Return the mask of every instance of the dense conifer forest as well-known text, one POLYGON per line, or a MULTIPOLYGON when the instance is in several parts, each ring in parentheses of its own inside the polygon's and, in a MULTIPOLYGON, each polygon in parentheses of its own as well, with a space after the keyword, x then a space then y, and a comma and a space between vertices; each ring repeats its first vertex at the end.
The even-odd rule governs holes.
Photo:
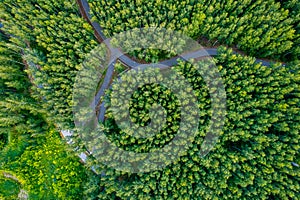
MULTIPOLYGON (((268 200, 283 199, 300 199, 300 21, 300 2, 296 0, 281 1, 277 0, 182 0, 71 0, 67 1, 47 0, 0 0, 0 199, 8 200, 21 199, 134 199, 264 199, 268 200), (174 149, 186 146, 185 151, 177 157, 171 154, 152 159, 169 164, 159 169, 143 171, 138 167, 139 158, 131 159, 131 165, 123 170, 113 165, 127 159, 114 152, 101 150, 105 146, 98 139, 95 130, 86 130, 86 135, 79 134, 81 124, 100 127, 105 137, 119 149, 138 154, 152 153, 172 143, 174 149), (174 37, 181 46, 187 44, 175 37, 182 35, 202 45, 201 49, 185 49, 186 56, 193 59, 180 59, 174 49, 134 48, 130 46, 134 41, 133 31, 125 37, 124 31, 148 29, 161 30, 176 32, 174 37), (106 38, 118 38, 127 51, 102 68, 97 63, 123 50, 111 47, 106 38), (165 64, 169 70, 177 74, 182 80, 172 75, 165 81, 166 85, 161 84, 165 68, 153 68, 151 62, 165 64), (150 131, 148 137, 133 137, 132 132, 151 125, 159 131, 150 131), (194 124, 196 128, 192 139, 175 136, 183 129, 192 129, 194 124), (83 117, 77 117, 73 107, 87 103, 87 109, 81 109, 83 117), (218 137, 207 138, 207 131, 212 127, 219 130, 218 137), (119 126, 124 118, 131 120, 129 125, 119 126), (200 156, 204 142, 208 149, 204 156, 200 156), (100 155, 110 159, 107 164, 96 157, 100 155), (207 81, 206 77, 218 77, 221 81, 207 81), (178 88, 179 97, 167 85, 178 88), (148 83, 131 90, 132 86, 143 82, 148 83), (93 73, 84 73, 86 68, 93 68, 93 73), (206 50, 206 57, 195 54, 206 50), (86 120, 93 107, 93 118, 86 120), (141 62, 146 69, 136 67, 141 62), (79 77, 86 81, 80 85, 79 77), (91 144, 84 143, 87 136, 91 144), (136 171, 127 170, 133 166, 136 171), (183 121, 189 125, 182 127, 183 121), (214 115, 223 117, 214 119, 214 115)), ((153 169, 161 163, 148 162, 153 169)), ((161 36, 164 45, 169 46, 168 40, 161 36)))

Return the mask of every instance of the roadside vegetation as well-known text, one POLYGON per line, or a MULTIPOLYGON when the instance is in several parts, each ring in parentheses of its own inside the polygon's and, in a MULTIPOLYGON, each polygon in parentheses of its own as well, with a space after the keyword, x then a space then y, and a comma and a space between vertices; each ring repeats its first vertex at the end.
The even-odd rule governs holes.
MULTIPOLYGON (((145 173, 121 172, 97 162, 92 154, 84 164, 77 154, 87 150, 75 131, 72 144, 68 144, 60 135, 60 130, 71 130, 75 128, 73 113, 73 87, 77 72, 83 68, 82 64, 89 54, 100 42, 91 26, 81 14, 77 1, 37 0, 0 0, 0 48, 0 171, 12 173, 19 181, 0 175, 0 199, 17 199, 21 190, 27 191, 28 199, 267 199, 299 199, 300 193, 300 133, 300 22, 300 3, 296 0, 287 1, 271 0, 246 1, 231 0, 227 1, 189 0, 151 0, 147 1, 115 0, 89 0, 92 20, 99 23, 106 38, 133 28, 157 27, 175 30, 190 36, 205 47, 217 48, 218 53, 213 59, 224 82, 226 93, 226 117, 224 127, 216 145, 210 153, 202 159, 199 155, 211 115, 210 96, 204 80, 192 65, 182 60, 172 68, 187 80, 195 92, 200 113, 199 127, 195 139, 190 145, 186 154, 162 170, 145 173), (263 58, 269 66, 258 63, 257 58, 263 58), (98 165, 99 174, 95 174, 92 169, 98 165)), ((180 101, 168 89, 158 84, 150 84, 138 89, 132 97, 130 104, 131 121, 143 127, 149 124, 153 115, 149 109, 154 103, 159 103, 167 111, 167 126, 150 138, 144 139, 136 139, 119 129, 109 108, 105 114, 105 121, 101 124, 111 142, 128 151, 141 152, 150 152, 167 144, 171 141, 178 130, 180 101)), ((129 52, 131 57, 144 63, 158 61, 174 56, 169 53, 153 49, 129 52)), ((117 80, 139 81, 138 77, 126 72, 131 71, 129 66, 125 66, 118 61, 114 69, 112 84, 117 80)), ((110 107, 110 91, 121 89, 116 85, 106 89, 105 97, 101 99, 110 107)), ((208 66, 203 67, 209 72, 208 66)))

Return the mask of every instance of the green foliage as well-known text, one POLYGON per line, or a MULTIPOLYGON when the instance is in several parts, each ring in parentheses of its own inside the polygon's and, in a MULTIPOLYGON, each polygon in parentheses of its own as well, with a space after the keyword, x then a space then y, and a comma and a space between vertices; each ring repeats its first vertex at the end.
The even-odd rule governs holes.
MULTIPOLYGON (((7 144, 0 152, 0 163, 1 169, 7 169, 14 172, 22 177, 26 180, 25 188, 30 190, 30 199, 83 199, 82 189, 87 175, 77 156, 66 151, 66 144, 63 143, 56 132, 48 131, 52 120, 53 115, 57 110, 50 109, 50 101, 46 100, 52 98, 57 106, 67 99, 64 95, 71 95, 71 88, 60 97, 53 93, 48 95, 46 91, 61 88, 66 91, 66 87, 61 87, 61 79, 54 78, 59 74, 53 71, 61 71, 61 76, 66 76, 70 72, 70 76, 74 76, 69 67, 65 67, 57 62, 51 62, 51 56, 57 56, 51 48, 45 49, 46 44, 45 41, 52 42, 55 50, 61 47, 61 44, 57 43, 59 35, 53 32, 51 41, 48 35, 51 31, 44 31, 50 27, 42 23, 38 28, 37 25, 42 21, 46 23, 51 23, 45 20, 49 12, 53 11, 52 18, 54 19, 54 13, 58 14, 54 6, 61 7, 61 5, 54 2, 39 1, 39 3, 33 4, 26 2, 18 1, 19 4, 15 4, 10 1, 3 1, 0 6, 1 14, 1 21, 4 25, 3 29, 7 35, 5 35, 1 31, 0 52, 0 133, 9 135, 7 144), (30 27, 28 19, 33 19, 30 24, 37 23, 34 31, 30 27), (48 65, 42 65, 46 67, 41 70, 41 65, 48 59, 48 65), (51 86, 46 80, 46 76, 52 84, 51 86), (51 78, 58 80, 54 83, 51 78), (46 112, 52 110, 51 114, 46 112), (53 68, 47 70, 49 66, 53 68), (41 41, 37 40, 40 36, 41 41)), ((72 43, 71 47, 77 50, 76 55, 72 55, 70 50, 68 54, 71 58, 77 62, 79 53, 83 59, 82 48, 80 51, 75 44, 79 42, 73 34, 78 31, 75 28, 65 27, 67 36, 61 37, 61 42, 72 43)), ((66 7, 73 10, 74 15, 68 15, 69 11, 61 12, 56 22, 58 23, 65 19, 70 20, 84 24, 83 19, 76 15, 73 6, 69 5, 65 2, 66 7)), ((91 36, 90 30, 83 30, 80 34, 86 34, 91 36)), ((76 72, 78 67, 73 64, 70 64, 76 72)), ((61 27, 53 25, 56 27, 63 30, 64 23, 61 27)), ((61 61, 68 60, 66 55, 61 61)), ((86 43, 82 39, 80 43, 86 43)), ((71 115, 66 116, 70 120, 71 115)), ((61 35, 66 34, 61 31, 61 35)), ((77 38, 82 37, 79 34, 77 38)))
POLYGON ((61 141, 58 133, 52 130, 48 132, 48 136, 42 143, 37 146, 31 146, 26 148, 24 153, 20 156, 18 160, 14 161, 11 165, 14 166, 16 172, 26 179, 26 184, 25 188, 29 190, 34 198, 41 199, 82 199, 82 188, 85 181, 88 176, 87 175, 84 168, 78 158, 66 151, 66 144, 61 141))
POLYGON ((19 155, 20 157, 28 145, 29 146, 32 141, 32 139, 27 135, 20 135, 17 133, 11 133, 10 140, 6 145, 0 152, 0 167, 3 168, 9 163, 18 159, 19 155))
POLYGON ((0 40, 0 93, 1 91, 0 100, 0 134, 5 141, 1 140, 7 145, 0 151, 0 165, 2 168, 5 164, 17 159, 22 154, 24 150, 32 141, 32 137, 40 136, 47 126, 44 120, 43 110, 36 101, 30 94, 30 81, 27 75, 24 71, 25 66, 20 55, 21 51, 16 45, 9 41, 10 38, 2 33, 0 40))
POLYGON ((35 99, 31 97, 30 92, 30 81, 27 75, 24 71, 25 65, 20 55, 21 51, 16 45, 9 41, 9 36, 5 36, 0 39, 0 95, 0 135, 7 135, 9 140, 9 136, 17 133, 20 134, 27 133, 33 135, 37 135, 44 129, 43 110, 37 103, 35 99))
MULTIPOLYGON (((298 33, 294 32, 299 29, 298 1, 292 1, 285 6, 294 12, 290 16, 288 10, 282 8, 282 6, 274 0, 260 1, 253 1, 249 0, 241 2, 237 0, 232 0, 224 2, 203 0, 199 1, 190 0, 184 1, 173 0, 169 1, 154 0, 146 1, 122 1, 116 0, 108 2, 104 0, 90 1, 93 19, 99 22, 104 31, 104 35, 111 36, 120 32, 134 28, 147 27, 157 27, 180 31, 194 38, 201 37, 206 37, 211 41, 217 42, 231 46, 236 45, 240 49, 245 51, 249 54, 261 57, 284 57, 292 47, 298 49, 299 39, 298 33)), ((145 59, 139 51, 135 56, 145 59)), ((297 56, 297 50, 291 50, 295 52, 297 56)))
MULTIPOLYGON (((98 0, 94 1, 90 1, 93 18, 98 22, 103 29, 104 34, 107 36, 112 36, 118 33, 135 28, 150 27, 157 27, 180 31, 188 35, 195 36, 195 32, 200 28, 200 24, 204 21, 205 16, 200 8, 202 8, 202 5, 197 4, 196 1, 179 1, 175 0, 169 1, 158 0, 144 1, 139 1, 135 2, 131 1, 113 1, 98 0), (199 12, 194 12, 197 8, 199 12)), ((174 56, 174 54, 168 51, 164 51, 156 49, 139 49, 128 53, 137 59, 148 63, 151 62, 156 62, 174 56)))
POLYGON ((170 53, 170 52, 162 50, 152 49, 141 49, 137 50, 134 50, 128 54, 139 60, 139 62, 153 63, 157 63, 158 61, 170 58, 175 55, 170 53))
POLYGON ((6 200, 13 200, 17 199, 20 189, 20 184, 16 181, 15 180, 6 178, 2 175, 0 177, 0 196, 1 200, 2 198, 6 200))
POLYGON ((2 133, 0 133, 0 152, 2 150, 4 146, 8 143, 8 134, 2 133))
MULTIPOLYGON (((152 131, 160 131, 152 137, 142 138, 138 139, 119 129, 115 121, 115 117, 111 109, 123 109, 118 107, 109 109, 105 123, 107 134, 110 140, 114 141, 119 147, 128 151, 141 152, 147 152, 161 148, 173 139, 178 130, 181 116, 180 111, 180 105, 177 98, 173 95, 171 90, 157 83, 145 85, 135 91, 132 95, 129 108, 130 119, 125 118, 126 122, 128 120, 137 125, 143 127, 147 126, 151 123, 152 131), (166 122, 160 121, 164 119, 164 115, 166 122), (157 125, 162 125, 162 127, 158 127, 157 125), (162 107, 159 109, 158 105, 162 107)), ((113 85, 112 90, 116 95, 108 97, 109 101, 107 104, 108 107, 116 102, 116 98, 121 98, 122 91, 129 91, 123 88, 130 87, 132 84, 147 78, 157 80, 161 78, 159 75, 159 70, 154 70, 150 68, 147 70, 140 70, 135 73, 132 71, 128 72, 121 77, 122 81, 113 85)), ((153 134, 153 133, 146 131, 144 134, 153 134)), ((128 107, 124 106, 125 110, 128 107)))
POLYGON ((118 75, 126 71, 127 70, 129 69, 120 63, 118 61, 115 65, 115 71, 117 75, 118 73, 118 75))
MULTIPOLYGON (((72 88, 76 74, 89 51, 95 47, 96 43, 91 26, 81 18, 75 1, 35 0, 1 0, 0 9, 0 22, 5 25, 0 32, 0 128, 1 145, 8 143, 0 152, 0 166, 15 172, 26 180, 25 188, 29 189, 31 199, 196 199, 299 199, 300 184, 299 169, 300 114, 299 68, 299 1, 294 0, 277 4, 274 0, 243 1, 231 0, 226 2, 201 0, 171 1, 156 0, 144 1, 116 1, 97 0, 90 3, 93 17, 104 29, 104 33, 108 36, 136 27, 162 27, 183 32, 195 38, 202 36, 206 37, 212 42, 235 46, 253 55, 263 57, 278 57, 295 60, 285 67, 278 64, 267 67, 256 64, 254 58, 239 56, 222 47, 215 60, 225 83, 227 96, 227 113, 225 126, 217 144, 211 153, 202 159, 199 155, 200 149, 211 114, 209 93, 203 79, 193 66, 183 62, 174 68, 190 82, 196 94, 201 115, 198 132, 185 155, 172 164, 162 170, 143 174, 134 174, 119 172, 103 166, 95 161, 106 174, 98 178, 90 174, 66 148, 56 132, 51 128, 53 123, 62 126, 73 127, 72 116, 72 88)), ((146 152, 165 145, 176 133, 178 109, 175 97, 171 94, 166 95, 168 89, 154 83, 141 88, 133 95, 131 106, 132 121, 142 126, 149 124, 150 112, 148 107, 156 101, 169 108, 172 123, 164 130, 156 135, 152 142, 134 139, 118 129, 110 115, 105 124, 108 128, 107 134, 113 142, 125 149, 140 152, 146 152)), ((152 62, 166 56, 164 52, 151 50, 147 52, 133 51, 136 57, 152 62)), ((11 192, 15 195, 16 184, 10 181, 1 179, 0 190, 3 198, 11 192)))
POLYGON ((290 1, 286 1, 282 2, 282 5, 284 8, 289 10, 289 17, 292 19, 292 23, 295 30, 296 30, 295 35, 293 47, 285 54, 285 59, 288 60, 292 59, 293 60, 300 60, 300 2, 296 0, 288 0, 290 1))
POLYGON ((187 34, 193 34, 194 32, 204 20, 205 16, 200 10, 201 6, 192 0, 184 1, 179 1, 175 0, 169 1, 155 0, 147 1, 121 1, 115 0, 113 1, 97 0, 95 1, 91 1, 91 10, 95 18, 104 29, 104 33, 109 36, 134 28, 147 27, 158 27, 176 30, 180 30, 187 34), (198 8, 199 12, 193 12, 198 8))
POLYGON ((288 18, 288 11, 281 8, 280 4, 275 2, 274 0, 262 1, 252 1, 248 0, 243 2, 242 5, 239 1, 231 0, 221 4, 219 1, 213 1, 213 3, 209 3, 208 1, 199 1, 205 5, 206 23, 200 30, 200 34, 206 36, 211 40, 215 40, 228 45, 237 45, 238 48, 247 52, 248 54, 261 57, 275 57, 283 54, 290 49, 293 43, 294 35, 295 31, 292 26, 292 19, 288 18))
POLYGON ((39 95, 39 97, 44 99, 43 105, 50 114, 48 119, 62 126, 72 126, 71 122, 72 110, 72 87, 76 73, 85 57, 85 54, 89 52, 96 44, 91 27, 79 15, 77 6, 75 0, 73 3, 69 2, 47 1, 42 0, 34 1, 27 1, 23 0, 19 1, 5 0, 0 4, 0 17, 3 21, 4 26, 3 28, 5 32, 16 36, 18 36, 10 39, 16 46, 27 47, 23 52, 24 58, 28 63, 28 73, 34 77, 33 83, 40 88, 33 88, 39 95))
MULTIPOLYGON (((226 87, 227 99, 227 113, 225 126, 217 144, 214 148, 206 157, 202 158, 199 155, 206 125, 209 120, 209 96, 205 88, 205 83, 200 75, 191 64, 182 63, 175 68, 186 77, 198 95, 199 107, 203 113, 203 118, 200 122, 199 132, 185 155, 161 171, 134 174, 121 172, 108 168, 102 168, 105 172, 106 176, 101 177, 100 187, 106 188, 97 196, 101 199, 192 199, 196 197, 203 199, 268 199, 272 198, 279 199, 296 199, 299 195, 299 167, 292 163, 299 163, 300 116, 299 65, 284 67, 278 64, 268 67, 255 63, 255 59, 234 54, 225 48, 219 48, 219 54, 215 59, 226 87)), ((141 97, 137 104, 145 104, 151 100, 151 95, 149 101, 141 97)), ((122 137, 117 129, 109 132, 117 137, 122 137)), ((135 147, 136 143, 132 143, 131 148, 135 147)), ((119 141, 127 141, 127 137, 119 141)), ((111 140, 116 143, 120 140, 111 140)), ((135 114, 143 112, 139 110, 135 114)))

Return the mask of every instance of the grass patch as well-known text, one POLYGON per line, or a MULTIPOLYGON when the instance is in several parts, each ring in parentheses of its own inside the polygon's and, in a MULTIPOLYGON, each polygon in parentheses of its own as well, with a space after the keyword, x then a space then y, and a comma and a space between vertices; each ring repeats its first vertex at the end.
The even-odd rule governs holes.
POLYGON ((16 199, 18 198, 18 194, 20 190, 20 184, 14 180, 6 178, 2 176, 0 176, 0 197, 4 198, 5 199, 16 199))

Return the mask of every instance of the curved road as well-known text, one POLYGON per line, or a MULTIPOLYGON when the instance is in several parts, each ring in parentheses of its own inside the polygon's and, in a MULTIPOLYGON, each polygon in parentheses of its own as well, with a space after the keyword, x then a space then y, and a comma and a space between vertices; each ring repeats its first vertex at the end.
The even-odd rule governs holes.
MULTIPOLYGON (((96 95, 95 98, 96 105, 99 105, 101 97, 103 96, 105 91, 108 87, 113 75, 114 67, 117 60, 123 64, 131 69, 137 69, 142 64, 135 61, 125 55, 117 49, 113 49, 104 34, 103 34, 101 26, 96 22, 92 22, 90 14, 90 8, 87 0, 76 0, 79 6, 80 12, 83 18, 92 26, 94 30, 94 34, 98 41, 100 43, 104 42, 107 46, 110 52, 110 53, 114 53, 112 61, 108 68, 105 76, 104 81, 96 95)), ((171 67, 178 64, 178 59, 188 60, 191 59, 195 59, 200 58, 206 56, 217 56, 217 48, 208 48, 206 49, 202 49, 187 53, 181 56, 174 57, 170 59, 162 61, 163 62, 158 63, 158 67, 162 69, 167 67, 171 67)), ((98 115, 98 121, 104 121, 105 107, 103 101, 100 106, 100 111, 98 115)), ((63 138, 67 138, 73 135, 73 132, 69 130, 61 130, 60 133, 63 138)), ((86 158, 91 153, 87 151, 79 155, 83 163, 86 163, 86 158)), ((256 59, 256 62, 261 63, 266 66, 270 66, 270 62, 259 59, 256 59)), ((92 166, 92 171, 97 174, 96 170, 92 166)), ((291 163, 295 166, 299 167, 299 165, 295 163, 291 163)), ((11 179, 15 177, 8 174, 5 176, 11 176, 11 179)), ((72 143, 72 140, 68 140, 67 139, 68 143, 72 143)), ((0 29, 4 25, 0 23, 0 29)), ((233 52, 237 54, 237 52, 233 52)))
MULTIPOLYGON (((97 93, 95 97, 95 103, 98 107, 101 98, 104 94, 105 89, 107 89, 112 78, 113 73, 115 64, 117 60, 123 64, 131 69, 136 69, 142 64, 135 61, 125 55, 117 49, 113 49, 105 36, 99 23, 91 21, 90 8, 87 0, 77 0, 81 14, 86 21, 93 27, 95 36, 100 44, 101 43, 104 42, 108 48, 111 54, 113 54, 113 60, 108 67, 107 72, 105 76, 104 81, 101 87, 97 93)), ((170 59, 160 62, 157 66, 161 69, 171 67, 178 64, 178 59, 188 60, 193 59, 198 59, 205 56, 217 56, 217 48, 205 48, 191 52, 190 52, 181 56, 174 57, 170 59)), ((98 120, 103 122, 104 120, 105 108, 102 102, 100 107, 100 111, 98 116, 98 120)), ((256 59, 256 62, 266 66, 270 66, 270 62, 259 59, 256 59)), ((239 53, 234 51, 237 55, 239 53)))

